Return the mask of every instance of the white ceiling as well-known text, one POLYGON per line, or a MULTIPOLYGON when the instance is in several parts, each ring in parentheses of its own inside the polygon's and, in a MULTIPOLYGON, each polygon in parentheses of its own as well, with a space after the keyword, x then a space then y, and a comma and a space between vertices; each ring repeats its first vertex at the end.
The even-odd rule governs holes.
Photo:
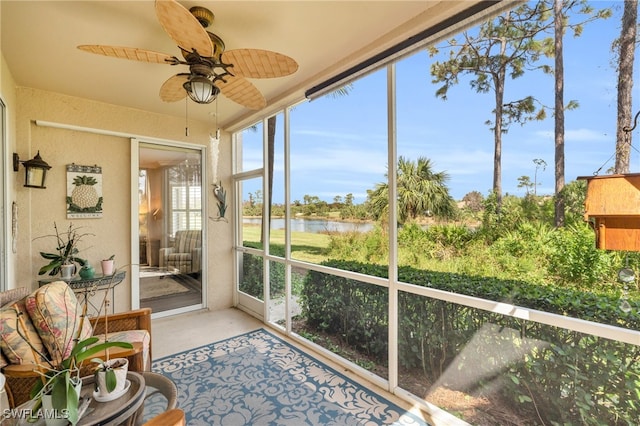
MULTIPOLYGON (((128 107, 181 117, 185 115, 185 101, 166 103, 160 100, 158 93, 163 82, 175 74, 188 71, 185 65, 172 66, 125 60, 91 54, 75 49, 80 44, 99 44, 140 48, 178 56, 179 50, 157 20, 153 1, 24 1, 0 0, 1 36, 2 53, 17 85, 41 89, 128 107)), ((266 112, 301 98, 305 90, 347 68, 477 2, 470 1, 200 1, 179 1, 187 9, 195 5, 207 7, 215 14, 215 22, 207 29, 224 39, 226 49, 251 48, 271 50, 288 55, 299 63, 299 70, 291 76, 271 79, 251 80, 267 99, 266 112)), ((210 105, 199 105, 189 101, 188 110, 189 119, 212 121, 217 108, 218 123, 221 127, 259 115, 221 96, 210 105)))

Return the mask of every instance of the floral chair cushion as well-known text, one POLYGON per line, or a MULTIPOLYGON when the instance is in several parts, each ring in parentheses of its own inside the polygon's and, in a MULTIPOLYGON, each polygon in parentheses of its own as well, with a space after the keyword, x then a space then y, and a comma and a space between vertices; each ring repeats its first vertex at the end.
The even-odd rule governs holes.
MULTIPOLYGON (((107 333, 106 340, 109 341, 116 341, 134 343, 138 342, 142 343, 143 365, 148 365, 149 357, 150 333, 146 330, 122 330, 124 331, 119 331, 107 333)), ((96 344, 106 341, 104 335, 95 335, 100 339, 96 344)))
POLYGON ((26 298, 26 308, 37 331, 53 362, 58 363, 70 355, 76 336, 81 340, 92 336, 92 328, 89 320, 84 320, 82 313, 82 307, 72 289, 63 281, 57 281, 41 287, 26 298), (82 329, 78 337, 80 326, 82 329))
POLYGON ((13 364, 38 363, 42 361, 42 355, 44 355, 44 348, 43 343, 27 313, 25 306, 25 298, 7 305, 0 309, 0 348, 7 362, 13 364), (27 340, 22 337, 23 335, 27 340))

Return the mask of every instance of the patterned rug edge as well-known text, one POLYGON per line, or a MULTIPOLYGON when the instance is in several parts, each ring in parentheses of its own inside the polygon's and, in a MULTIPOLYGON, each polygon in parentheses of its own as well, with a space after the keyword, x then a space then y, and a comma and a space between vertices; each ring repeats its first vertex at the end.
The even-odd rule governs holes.
POLYGON ((222 344, 229 341, 240 338, 249 338, 253 335, 265 334, 281 343, 302 356, 306 357, 320 365, 323 368, 339 377, 346 382, 350 383, 357 388, 370 394, 396 411, 403 413, 403 416, 408 416, 414 424, 425 426, 430 426, 430 423, 416 415, 407 409, 405 409, 374 390, 364 386, 319 359, 313 355, 306 352, 288 342, 277 334, 263 327, 255 329, 233 336, 169 355, 153 360, 152 365, 159 364, 167 360, 187 354, 191 352, 201 350, 210 346, 222 344))
POLYGON ((158 363, 187 353, 205 348, 208 346, 223 343, 240 337, 244 337, 256 332, 262 330, 270 334, 265 328, 259 328, 227 338, 205 344, 189 349, 169 355, 152 360, 152 364, 158 363))

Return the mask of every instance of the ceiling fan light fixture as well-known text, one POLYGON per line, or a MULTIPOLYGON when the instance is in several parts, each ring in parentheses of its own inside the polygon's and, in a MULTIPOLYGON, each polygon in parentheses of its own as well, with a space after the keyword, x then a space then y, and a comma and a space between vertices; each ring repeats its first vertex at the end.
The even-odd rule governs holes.
POLYGON ((197 75, 190 78, 183 86, 190 98, 195 102, 201 104, 208 104, 215 100, 221 90, 215 86, 212 81, 203 76, 197 75))

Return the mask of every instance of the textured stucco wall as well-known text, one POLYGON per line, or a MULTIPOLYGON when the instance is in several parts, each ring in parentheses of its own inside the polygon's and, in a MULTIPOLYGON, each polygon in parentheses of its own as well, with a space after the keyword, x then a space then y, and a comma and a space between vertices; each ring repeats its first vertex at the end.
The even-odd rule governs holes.
MULTIPOLYGON (((81 247, 81 257, 87 258, 99 271, 99 260, 106 256, 116 252, 119 266, 131 262, 131 212, 133 207, 137 216, 137 206, 131 206, 131 162, 130 139, 126 137, 39 126, 34 123, 39 120, 160 139, 208 146, 211 124, 189 121, 189 136, 184 136, 185 118, 165 116, 35 89, 19 87, 16 91, 15 122, 17 151, 22 159, 32 158, 39 151, 52 168, 49 172, 46 190, 24 188, 22 180, 13 182, 12 190, 19 207, 19 230, 16 280, 21 284, 37 288, 37 270, 45 263, 38 253, 42 250, 51 251, 51 239, 35 239, 40 236, 52 233, 54 221, 61 227, 66 227, 70 222, 66 217, 66 165, 72 163, 87 165, 97 164, 102 167, 103 179, 104 215, 99 219, 72 219, 73 224, 94 235, 87 237, 81 247)), ((230 223, 207 221, 208 271, 207 288, 209 309, 218 309, 231 306, 233 289, 231 263, 232 232, 230 223)), ((230 164, 230 143, 228 135, 224 134, 220 146, 219 176, 229 188, 230 164)), ((128 310, 132 304, 131 283, 129 278, 116 287, 115 304, 116 311, 128 310)), ((208 187, 205 193, 209 216, 215 215, 216 205, 208 187)))

